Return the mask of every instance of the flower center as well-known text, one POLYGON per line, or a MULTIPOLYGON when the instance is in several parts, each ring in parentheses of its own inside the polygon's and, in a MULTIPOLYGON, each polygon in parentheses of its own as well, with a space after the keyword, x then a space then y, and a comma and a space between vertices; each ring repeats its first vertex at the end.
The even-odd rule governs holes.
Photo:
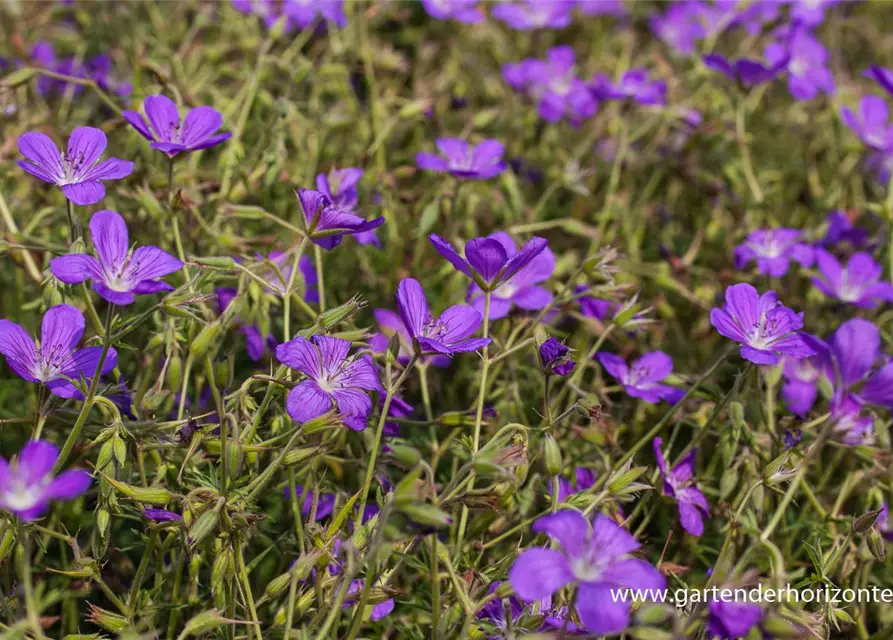
POLYGON ((3 498, 7 507, 15 511, 24 511, 32 508, 39 503, 42 493, 40 485, 35 485, 27 486, 20 480, 14 480, 11 487, 4 493, 3 498))
POLYGON ((570 567, 576 579, 582 582, 593 582, 597 581, 604 569, 600 564, 593 562, 590 558, 584 557, 575 558, 570 560, 570 567))
POLYGON ((848 275, 845 270, 841 275, 841 282, 838 291, 838 295, 841 300, 847 302, 855 302, 861 299, 864 293, 863 287, 855 283, 850 283, 848 280, 848 275))

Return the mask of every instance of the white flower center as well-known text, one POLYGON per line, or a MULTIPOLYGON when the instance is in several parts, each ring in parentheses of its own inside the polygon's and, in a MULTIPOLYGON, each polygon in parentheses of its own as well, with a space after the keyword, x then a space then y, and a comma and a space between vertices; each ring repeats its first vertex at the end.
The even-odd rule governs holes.
POLYGON ((42 493, 42 487, 38 485, 25 486, 21 481, 13 481, 12 485, 3 495, 3 501, 10 510, 17 511, 24 511, 32 508, 37 505, 40 501, 42 493))

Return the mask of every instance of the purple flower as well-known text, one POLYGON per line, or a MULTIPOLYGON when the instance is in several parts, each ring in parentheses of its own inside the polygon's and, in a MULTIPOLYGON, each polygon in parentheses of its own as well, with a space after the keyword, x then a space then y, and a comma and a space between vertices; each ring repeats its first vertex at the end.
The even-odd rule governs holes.
POLYGON ((833 74, 827 66, 828 52, 817 39, 803 29, 795 29, 787 43, 774 42, 768 45, 764 51, 764 56, 771 66, 786 60, 786 68, 789 73, 788 85, 791 96, 798 100, 811 100, 821 92, 832 95, 835 90, 833 74))
MULTIPOLYGON (((246 346, 249 358, 255 362, 260 360, 263 356, 267 348, 275 350, 277 343, 274 336, 270 333, 265 339, 259 327, 255 324, 247 324, 243 323, 239 328, 246 341, 246 346)), ((238 291, 233 288, 217 288, 215 292, 217 297, 218 311, 221 315, 231 303, 238 296, 238 291)))
POLYGON ((893 541, 893 527, 891 527, 888 505, 885 500, 881 506, 881 510, 875 522, 874 526, 881 534, 886 541, 893 541))
POLYGON ((634 68, 625 72, 617 83, 613 83, 608 77, 602 74, 597 74, 593 79, 592 92, 598 100, 628 100, 641 105, 664 105, 666 101, 666 81, 648 81, 648 70, 644 68, 634 68))
POLYGON ((703 62, 708 68, 722 73, 745 88, 749 88, 769 81, 773 79, 786 68, 790 57, 786 56, 767 65, 756 60, 740 58, 732 62, 720 54, 711 54, 703 57, 703 62))
POLYGON ((641 547, 631 534, 602 514, 598 515, 592 525, 578 512, 562 511, 539 518, 532 528, 533 532, 546 534, 561 547, 561 551, 544 548, 527 548, 515 561, 509 571, 508 577, 516 594, 525 602, 541 600, 572 582, 578 583, 575 606, 584 626, 596 636, 621 633, 629 624, 630 601, 612 597, 612 589, 624 588, 663 590, 667 583, 658 570, 648 563, 630 555, 641 547))
POLYGON ((879 66, 872 66, 862 74, 865 76, 872 79, 878 83, 889 95, 893 96, 893 71, 879 66))
POLYGON ((821 24, 825 18, 825 8, 837 4, 840 0, 792 0, 790 16, 792 22, 800 24, 807 27, 815 27, 821 24))
POLYGON ((473 24, 482 22, 485 17, 483 11, 477 6, 481 0, 422 0, 422 4, 426 12, 431 16, 441 20, 454 19, 460 22, 468 24, 473 24))
POLYGON ((491 179, 504 171, 507 165, 501 160, 504 153, 504 147, 501 142, 490 139, 486 139, 474 147, 470 147, 467 141, 461 139, 445 138, 436 139, 436 145, 441 155, 424 152, 416 154, 416 162, 418 167, 423 170, 439 172, 447 172, 457 178, 482 180, 491 179))
POLYGON ((818 248, 816 252, 816 264, 821 276, 813 279, 814 285, 827 296, 858 307, 867 308, 874 308, 881 302, 893 302, 893 284, 881 281, 883 269, 867 252, 856 252, 849 259, 845 267, 830 253, 824 249, 818 248))
MULTIPOLYGON (((489 636, 488 640, 499 640, 506 637, 505 633, 510 629, 517 633, 522 633, 529 630, 521 626, 521 618, 528 613, 534 613, 516 596, 511 596, 507 598, 492 600, 478 612, 477 617, 493 625, 500 634, 489 636)), ((536 603, 538 613, 543 614, 551 609, 551 595, 536 603)), ((498 580, 491 583, 488 589, 488 594, 494 594, 504 582, 498 580)))
MULTIPOLYGON (((375 309, 373 314, 380 332, 373 335, 369 341, 370 347, 374 353, 386 353, 392 336, 397 335, 400 343, 398 355, 398 361, 405 365, 409 362, 414 350, 412 337, 398 314, 388 309, 375 309)), ((450 364, 449 356, 439 355, 426 356, 419 359, 422 364, 429 363, 435 366, 444 367, 450 364)))
POLYGON ((599 15, 607 15, 617 17, 627 16, 628 12, 623 0, 576 0, 575 6, 582 14, 590 16, 599 15))
POLYGON ((841 118, 845 125, 850 129, 868 146, 879 151, 889 151, 893 145, 893 126, 888 126, 888 108, 884 100, 877 96, 865 96, 860 101, 858 115, 846 106, 841 109, 841 118))
POLYGON ((334 24, 341 29, 347 25, 347 19, 343 7, 343 0, 284 0, 282 4, 282 10, 299 29, 304 29, 313 25, 317 18, 334 24))
POLYGON ((669 3, 667 11, 663 14, 656 14, 650 20, 650 28, 659 39, 682 54, 689 55, 695 52, 695 43, 706 36, 701 3, 691 2, 680 2, 678 3, 669 3))
POLYGON ((71 254, 54 258, 50 263, 50 269, 54 276, 66 284, 76 284, 92 279, 94 290, 107 301, 120 306, 132 304, 136 294, 148 294, 173 290, 172 286, 158 279, 182 268, 181 261, 155 246, 143 246, 131 251, 127 226, 121 215, 108 209, 94 213, 89 224, 96 257, 85 254, 71 254))
MULTIPOLYGON (((67 305, 59 305, 49 309, 44 315, 41 326, 41 336, 38 344, 21 326, 8 320, 0 320, 0 352, 6 357, 8 366, 20 377, 28 381, 45 384, 54 395, 64 398, 70 398, 80 395, 76 387, 66 379, 91 381, 101 357, 102 347, 75 348, 84 334, 85 324, 83 315, 77 308, 67 305)), ((100 374, 106 374, 116 367, 117 354, 113 347, 109 349, 100 374)))
POLYGON ((710 321, 720 334, 741 344, 741 357, 757 364, 775 365, 785 355, 795 358, 807 357, 815 354, 815 349, 805 341, 800 331, 803 325, 802 314, 797 314, 782 304, 773 290, 760 295, 751 284, 741 283, 726 288, 724 308, 714 308, 711 312, 710 321))
POLYGON ((868 231, 864 229, 857 227, 846 213, 841 211, 832 211, 828 216, 827 220, 828 228, 820 244, 826 247, 833 246, 845 242, 854 248, 859 248, 865 245, 868 239, 868 231))
MULTIPOLYGON (((552 302, 553 296, 548 290, 537 285, 551 277, 555 266, 555 258, 550 248, 546 247, 526 265, 497 287, 491 290, 490 320, 500 319, 508 315, 513 305, 525 311, 535 311, 542 310, 552 302)), ((486 238, 500 243, 509 261, 519 253, 517 245, 506 232, 496 232, 486 238)), ((468 288, 467 299, 471 306, 483 314, 485 309, 485 294, 476 283, 472 282, 468 288)))
POLYGON ((684 396, 684 392, 680 389, 659 383, 672 373, 673 365, 672 359, 666 354, 660 351, 656 351, 645 354, 628 366, 620 356, 608 353, 597 353, 597 359, 608 372, 623 385, 624 389, 629 396, 641 399, 648 403, 657 403, 664 400, 671 404, 675 404, 684 396))
POLYGON ((182 516, 172 512, 162 509, 146 508, 143 513, 146 518, 155 522, 173 522, 182 521, 182 516))
POLYGON ((597 112, 597 104, 587 84, 576 76, 576 65, 574 50, 568 46, 560 46, 548 50, 546 60, 527 59, 515 64, 508 64, 503 67, 503 78, 516 91, 524 94, 537 103, 540 116, 548 122, 556 122, 566 115, 572 124, 577 125, 597 112))
MULTIPOLYGON (((782 388, 782 397, 788 410, 802 417, 808 414, 816 401, 818 390, 818 384, 828 375, 827 356, 821 350, 818 355, 802 358, 784 358, 783 373, 785 382, 782 388)), ((814 338, 804 335, 805 338, 817 345, 824 344, 814 338)))
MULTIPOLYGON (((391 598, 373 605, 369 620, 374 621, 382 619, 391 613, 395 606, 394 599, 391 598)), ((363 579, 353 579, 349 585, 343 607, 348 608, 355 602, 357 598, 363 591, 365 584, 363 579)))
POLYGON ((566 0, 524 0, 517 2, 501 2, 492 10, 492 16, 501 21, 511 28, 517 30, 527 30, 543 28, 564 28, 570 25, 572 16, 573 2, 566 0))
POLYGON ((143 104, 146 119, 136 111, 124 111, 122 115, 144 138, 152 142, 151 147, 164 153, 171 159, 181 153, 205 149, 218 145, 231 137, 231 132, 217 133, 223 122, 223 116, 212 107, 202 106, 192 109, 181 123, 179 111, 175 103, 163 94, 145 97, 143 104))
MULTIPOLYGON (((880 330, 871 322, 857 317, 845 322, 836 330, 829 343, 830 355, 835 364, 829 377, 833 377, 836 396, 844 396, 859 405, 869 403, 893 409, 893 362, 887 362, 877 370, 873 369, 881 354, 880 330)), ((839 402, 841 410, 845 409, 844 403, 839 402)))
MULTIPOLYGON (((320 493, 317 502, 317 510, 315 516, 315 521, 321 520, 329 516, 334 512, 335 500, 335 495, 320 493)), ((302 515, 308 517, 311 513, 314 500, 314 492, 310 489, 306 489, 299 485, 295 485, 295 492, 296 496, 300 503, 302 497, 301 507, 302 515)), ((291 491, 290 487, 285 487, 283 494, 284 499, 290 499, 291 495, 291 491)))
POLYGON ((751 261, 756 261, 758 272, 773 277, 782 277, 788 272, 791 259, 806 267, 810 267, 813 262, 813 251, 811 246, 801 241, 802 232, 795 229, 779 228, 777 229, 760 229, 751 232, 742 244, 736 247, 734 254, 736 269, 742 269, 751 261))
POLYGON ((59 456, 59 450, 54 444, 44 441, 30 441, 21 451, 17 460, 11 466, 5 458, 0 457, 0 508, 13 514, 23 521, 32 521, 42 516, 46 511, 50 502, 56 500, 72 500, 86 492, 92 481, 90 474, 82 470, 69 470, 53 478, 53 469, 59 456))
POLYGON ((539 350, 541 361, 546 373, 562 376, 569 374, 575 368, 576 362, 568 357, 569 348, 560 342, 555 337, 551 337, 541 344, 539 350))
POLYGON ((89 205, 100 201, 106 195, 103 181, 119 179, 130 176, 134 163, 114 158, 99 161, 107 145, 107 137, 101 130, 90 127, 77 127, 70 135, 66 152, 62 154, 54 142, 47 135, 37 132, 29 132, 18 138, 18 149, 26 159, 18 161, 19 167, 39 179, 59 186, 67 199, 77 205, 89 205))
POLYGON ((348 427, 357 431, 364 430, 372 407, 371 400, 364 391, 381 391, 382 389, 369 355, 349 357, 350 342, 339 338, 317 335, 308 339, 297 337, 276 347, 276 357, 280 362, 304 374, 308 379, 297 384, 289 393, 287 399, 287 411, 294 420, 303 423, 318 417, 336 408, 339 419, 348 427))
POLYGON ((481 288, 492 292, 509 281, 531 263, 541 253, 547 249, 547 240, 535 236, 516 253, 509 256, 505 246, 497 238, 489 237, 472 239, 466 245, 465 250, 466 258, 461 257, 451 244, 436 234, 432 234, 428 237, 437 251, 453 265, 456 269, 470 278, 481 288))
POLYGON ((840 394, 832 401, 831 410, 831 419, 833 423, 832 432, 842 443, 852 446, 871 443, 872 438, 872 431, 874 424, 874 417, 861 415, 862 405, 852 396, 840 394))
MULTIPOLYGON (((317 189, 338 207, 350 213, 354 212, 359 200, 357 185, 364 175, 363 169, 357 168, 348 168, 330 171, 329 174, 318 174, 316 178, 317 189)), ((374 230, 354 234, 357 241, 362 245, 372 244, 381 246, 374 230)))
MULTIPOLYGON (((582 467, 576 467, 573 483, 565 478, 559 477, 558 502, 564 502, 574 495, 594 486, 596 478, 594 473, 589 469, 582 467)), ((551 482, 547 487, 547 492, 551 497, 552 491, 551 482)))
POLYGON ((670 470, 661 450, 662 439, 658 437, 653 440, 653 448, 658 467, 663 481, 663 493, 676 499, 681 523, 684 530, 694 536, 702 536, 704 529, 703 517, 709 517, 709 504, 705 496, 695 485, 693 481, 697 449, 692 450, 684 459, 670 470))
POLYGON ((449 308, 438 318, 434 318, 430 313, 425 294, 419 282, 411 278, 402 279, 398 286, 397 297, 398 312, 413 343, 417 342, 422 352, 450 355, 455 353, 476 351, 490 344, 490 338, 470 338, 478 330, 482 321, 482 315, 467 305, 455 305, 449 308))
POLYGON ((336 204, 322 192, 308 189, 298 189, 296 193, 303 212, 307 234, 314 243, 326 250, 330 250, 339 245, 343 239, 344 235, 354 235, 374 230, 384 222, 384 216, 368 221, 356 215, 351 211, 336 204))
POLYGON ((762 620, 763 612, 760 606, 756 604, 730 601, 726 602, 719 600, 711 600, 708 606, 708 631, 714 638, 742 638, 748 634, 750 630, 762 620))

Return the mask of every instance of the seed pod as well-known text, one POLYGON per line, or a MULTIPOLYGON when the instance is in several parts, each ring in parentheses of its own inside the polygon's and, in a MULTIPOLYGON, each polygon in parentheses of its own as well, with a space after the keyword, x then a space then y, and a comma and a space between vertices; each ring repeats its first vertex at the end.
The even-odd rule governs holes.
POLYGON ((113 479, 103 473, 103 478, 119 492, 136 501, 146 503, 164 505, 171 501, 173 495, 167 490, 161 487, 140 487, 124 483, 113 479))
POLYGON ((227 447, 226 453, 227 457, 227 468, 230 479, 234 481, 239 478, 244 455, 242 444, 238 438, 229 438, 226 443, 227 447))
POLYGON ((192 547, 196 546, 206 537, 214 531, 218 523, 218 516, 219 512, 216 508, 203 513, 189 529, 187 539, 188 544, 192 547))
POLYGON ((174 390, 180 390, 182 382, 182 360, 177 354, 168 359, 166 375, 167 385, 174 390))
POLYGON ((326 330, 332 329, 352 316, 366 305, 359 296, 355 296, 347 302, 339 306, 324 312, 318 317, 318 323, 326 330))
POLYGON ((216 385, 220 388, 223 389, 227 388, 232 378, 230 366, 228 360, 218 360, 215 364, 215 368, 214 372, 216 385))
POLYGON ((231 581, 235 574, 235 560, 232 548, 228 547, 218 553, 212 566, 211 583, 212 590, 215 594, 224 592, 227 583, 231 581))
POLYGON ((387 446, 387 452, 396 460, 409 467, 415 467, 421 460, 421 453, 413 447, 407 445, 397 444, 391 444, 387 446))
POLYGON ((190 346, 190 353, 195 357, 202 357, 216 341, 221 331, 221 325, 217 320, 204 326, 192 342, 190 346))
POLYGON ((114 447, 112 439, 105 441, 100 448, 95 465, 96 470, 100 471, 104 471, 109 463, 110 463, 114 454, 114 447))
POLYGON ((125 465, 127 457, 127 450, 125 441, 121 437, 116 434, 112 440, 114 455, 117 463, 121 468, 125 465))
POLYGON ((185 625, 181 634, 182 638, 200 636, 210 631, 221 627, 227 624, 228 620, 221 616, 219 610, 213 609, 198 614, 189 620, 185 625))
POLYGON ((560 474, 562 467, 562 458, 561 451, 558 444, 551 435, 546 435, 544 442, 544 459, 546 472, 550 476, 556 476, 560 474))
POLYGON ((437 527, 444 527, 452 524, 452 518, 447 514, 433 505, 426 503, 417 503, 407 504, 400 507, 400 510, 413 521, 424 526, 437 527))
POLYGON ((100 608, 88 603, 89 609, 87 619, 91 622, 104 629, 113 633, 121 633, 128 625, 127 619, 123 616, 100 608))

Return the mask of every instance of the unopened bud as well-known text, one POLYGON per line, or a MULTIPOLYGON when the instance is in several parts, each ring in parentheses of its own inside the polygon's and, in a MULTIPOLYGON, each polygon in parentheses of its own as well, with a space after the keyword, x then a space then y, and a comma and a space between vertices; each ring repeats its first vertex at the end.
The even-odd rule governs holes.
POLYGON ((221 325, 217 320, 204 326, 192 342, 190 346, 190 353, 195 357, 199 357, 203 356, 217 339, 221 330, 221 325))
POLYGON ((885 548, 886 544, 882 534, 876 529, 873 528, 869 533, 867 537, 867 541, 869 549, 872 554, 878 562, 884 563, 886 554, 885 548))
POLYGON ((447 514, 433 505, 425 503, 414 503, 401 506, 400 510, 415 523, 429 527, 444 527, 452 524, 452 518, 447 514))
POLYGON ((218 512, 215 508, 202 514, 189 529, 187 539, 188 544, 193 547, 199 544, 206 537, 214 531, 218 523, 218 512))
POLYGON ((161 487, 140 487, 124 483, 116 480, 106 475, 103 475, 104 479, 112 485, 117 491, 134 500, 140 502, 152 504, 165 504, 171 501, 173 495, 167 490, 161 487))
POLYGON ((396 460, 408 467, 415 467, 421 460, 421 453, 416 449, 410 446, 401 444, 389 444, 387 447, 387 453, 396 460))
POLYGON ((89 608, 87 618, 89 621, 106 630, 113 633, 121 633, 128 625, 127 619, 123 616, 92 605, 88 604, 89 608))
POLYGON ((324 312, 318 317, 318 323, 326 330, 332 329, 352 316, 366 305, 359 296, 355 296, 347 302, 339 306, 324 312))
POLYGON ((216 610, 210 610, 198 614, 189 620, 185 625, 182 632, 181 637, 193 637, 200 636, 210 631, 222 627, 229 622, 216 610))
POLYGON ((873 527, 883 509, 877 509, 861 515, 856 518, 851 526, 854 533, 864 533, 873 527))
POLYGON ((546 435, 544 442, 544 458, 545 468, 549 476, 556 476, 560 474, 562 467, 562 455, 558 444, 554 438, 550 435, 546 435))
POLYGON ((235 561, 233 552, 231 548, 227 547, 217 554, 212 566, 211 583, 212 590, 216 593, 220 593, 224 592, 226 586, 232 579, 235 574, 235 561))
POLYGON ((183 368, 182 359, 177 355, 175 355, 170 357, 167 364, 166 379, 169 387, 174 390, 178 390, 181 388, 183 368))

